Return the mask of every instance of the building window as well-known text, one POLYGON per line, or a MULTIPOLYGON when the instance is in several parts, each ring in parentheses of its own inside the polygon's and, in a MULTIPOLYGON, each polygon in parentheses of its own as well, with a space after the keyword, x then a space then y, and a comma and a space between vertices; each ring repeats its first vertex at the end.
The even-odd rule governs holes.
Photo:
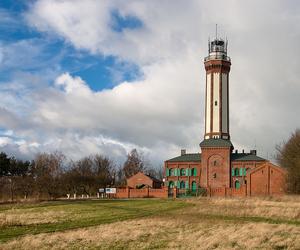
POLYGON ((180 174, 181 176, 185 176, 186 170, 182 168, 180 171, 180 174))
POLYGON ((217 106, 217 101, 215 101, 215 106, 217 106))
POLYGON ((169 183, 169 188, 174 188, 174 183, 175 182, 171 181, 169 183))
POLYGON ((213 163, 214 166, 217 166, 217 162, 216 159, 213 163))
POLYGON ((197 174, 196 168, 192 168, 191 172, 191 176, 196 176, 197 174))
POLYGON ((216 178, 217 176, 217 174, 215 172, 213 175, 213 178, 216 178))
POLYGON ((239 169, 237 168, 236 167, 234 171, 235 175, 235 176, 239 176, 239 169))
POLYGON ((186 182, 182 181, 180 183, 180 189, 184 189, 185 187, 185 183, 186 182))
POLYGON ((170 169, 170 176, 175 176, 175 173, 176 169, 170 169))

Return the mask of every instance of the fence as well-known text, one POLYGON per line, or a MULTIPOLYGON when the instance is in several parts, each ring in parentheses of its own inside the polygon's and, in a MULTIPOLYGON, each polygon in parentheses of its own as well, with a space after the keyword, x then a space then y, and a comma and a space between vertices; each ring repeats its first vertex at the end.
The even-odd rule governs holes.
POLYGON ((247 195, 247 187, 244 185, 239 188, 240 189, 232 188, 223 187, 217 188, 207 188, 207 192, 208 196, 213 197, 246 197, 247 195))
POLYGON ((223 187, 215 188, 208 188, 186 189, 180 189, 175 187, 173 188, 164 187, 159 189, 145 188, 141 189, 127 188, 129 187, 123 188, 117 188, 117 191, 114 197, 117 198, 174 198, 195 197, 199 196, 218 197, 245 197, 248 195, 247 191, 247 187, 248 186, 244 185, 239 188, 240 189, 223 187))
POLYGON ((115 198, 167 198, 168 196, 168 188, 153 189, 148 187, 146 188, 139 189, 131 188, 125 187, 127 188, 117 188, 117 191, 115 195, 115 198))

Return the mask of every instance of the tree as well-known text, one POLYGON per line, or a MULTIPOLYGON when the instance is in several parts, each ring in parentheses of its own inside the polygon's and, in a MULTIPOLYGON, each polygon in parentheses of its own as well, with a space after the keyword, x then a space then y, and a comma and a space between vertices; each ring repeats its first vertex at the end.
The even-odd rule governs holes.
POLYGON ((98 154, 93 157, 93 162, 95 166, 96 176, 96 182, 99 186, 104 187, 111 185, 114 185, 114 182, 116 177, 116 173, 114 165, 112 161, 107 157, 102 156, 98 154))
POLYGON ((127 178, 128 178, 139 172, 144 170, 144 162, 141 156, 137 151, 138 150, 134 149, 127 155, 127 159, 125 162, 123 166, 123 170, 126 177, 127 178))
POLYGON ((39 194, 47 194, 51 198, 56 198, 62 194, 62 190, 61 186, 64 184, 61 181, 61 176, 62 176, 65 157, 62 153, 58 152, 49 154, 45 153, 38 154, 35 158, 33 165, 33 171, 35 180, 39 194))
POLYGON ((300 131, 298 128, 291 136, 288 141, 281 146, 277 146, 277 152, 278 150, 277 159, 278 161, 282 167, 286 168, 288 173, 287 176, 287 191, 291 193, 300 194, 300 131))
POLYGON ((2 152, 0 154, 0 177, 5 176, 7 176, 9 172, 10 166, 10 159, 7 155, 6 153, 2 152))

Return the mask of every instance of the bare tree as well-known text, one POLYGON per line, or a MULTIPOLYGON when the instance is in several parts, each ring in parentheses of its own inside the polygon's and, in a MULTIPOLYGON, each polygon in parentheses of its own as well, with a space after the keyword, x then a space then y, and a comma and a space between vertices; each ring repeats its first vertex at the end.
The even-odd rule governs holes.
POLYGON ((61 175, 62 177, 64 163, 66 158, 61 152, 56 152, 51 154, 44 153, 38 154, 35 158, 33 166, 33 170, 39 195, 47 194, 51 198, 55 198, 62 195, 61 189, 62 191, 61 185, 63 185, 61 181, 61 175))
POLYGON ((291 136, 288 141, 281 146, 277 146, 277 152, 278 150, 277 159, 282 167, 286 168, 288 173, 287 178, 287 186, 288 192, 298 194, 300 194, 300 131, 298 128, 291 136))
POLYGON ((139 172, 144 170, 144 162, 141 156, 136 149, 134 149, 127 155, 127 159, 125 162, 123 166, 123 170, 126 177, 127 178, 139 172))

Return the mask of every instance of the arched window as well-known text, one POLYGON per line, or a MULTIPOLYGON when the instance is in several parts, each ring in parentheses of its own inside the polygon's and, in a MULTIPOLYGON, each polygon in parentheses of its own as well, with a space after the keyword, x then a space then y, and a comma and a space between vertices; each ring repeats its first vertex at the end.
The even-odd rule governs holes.
POLYGON ((235 168, 234 173, 235 171, 235 176, 239 176, 239 169, 237 168, 235 168))
POLYGON ((170 169, 169 171, 169 175, 172 176, 174 176, 174 169, 170 169))
POLYGON ((174 188, 174 183, 175 182, 171 181, 169 183, 169 188, 174 188))
POLYGON ((192 184, 192 191, 196 191, 197 189, 197 185, 195 181, 193 181, 192 184))
POLYGON ((196 168, 192 168, 191 171, 191 176, 196 176, 197 174, 196 168))
POLYGON ((240 188, 240 182, 239 181, 235 181, 235 188, 238 189, 240 188))
POLYGON ((180 171, 180 174, 181 176, 185 176, 186 170, 182 168, 180 171))
POLYGON ((180 183, 180 189, 184 189, 185 187, 185 183, 186 182, 182 181, 180 183))

